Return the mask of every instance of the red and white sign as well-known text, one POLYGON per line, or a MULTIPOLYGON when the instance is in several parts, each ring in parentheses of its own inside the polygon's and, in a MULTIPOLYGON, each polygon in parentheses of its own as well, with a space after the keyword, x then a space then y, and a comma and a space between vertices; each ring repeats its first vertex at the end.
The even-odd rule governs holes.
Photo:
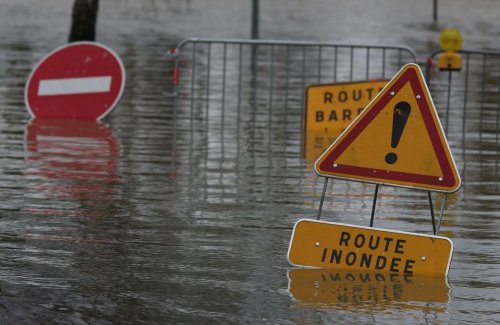
POLYGON ((33 117, 100 120, 112 110, 122 95, 125 83, 125 73, 123 65, 120 59, 112 50, 105 46, 94 42, 76 42, 61 47, 53 51, 40 61, 29 76, 25 90, 25 101, 28 110, 33 117))

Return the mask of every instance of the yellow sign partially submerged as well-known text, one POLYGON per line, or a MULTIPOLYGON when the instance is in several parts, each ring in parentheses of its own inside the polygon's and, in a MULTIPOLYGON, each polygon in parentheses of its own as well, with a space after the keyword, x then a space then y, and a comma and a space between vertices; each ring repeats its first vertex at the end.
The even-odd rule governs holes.
POLYGON ((447 276, 453 249, 452 241, 445 237, 416 234, 405 232, 327 222, 303 219, 298 221, 295 225, 288 253, 288 259, 292 265, 359 271, 367 271, 408 275, 416 275, 447 276))
POLYGON ((307 160, 316 160, 324 151, 347 127, 363 110, 366 106, 378 93, 386 84, 388 80, 375 80, 373 81, 364 81, 343 83, 323 84, 311 85, 306 90, 305 142, 305 156, 307 160))

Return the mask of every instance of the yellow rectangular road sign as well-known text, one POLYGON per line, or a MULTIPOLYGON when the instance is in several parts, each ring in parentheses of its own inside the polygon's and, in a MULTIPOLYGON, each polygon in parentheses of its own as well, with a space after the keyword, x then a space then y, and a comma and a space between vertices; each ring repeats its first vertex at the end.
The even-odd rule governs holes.
POLYGON ((323 84, 311 85, 306 90, 305 142, 305 158, 312 161, 317 159, 324 151, 347 127, 386 84, 387 80, 375 80, 373 81, 364 81, 343 83, 323 84))
POLYGON ((445 237, 425 235, 405 232, 320 221, 301 219, 295 225, 288 253, 288 258, 291 264, 299 266, 306 266, 347 270, 367 271, 413 275, 447 276, 453 249, 452 241, 445 237))

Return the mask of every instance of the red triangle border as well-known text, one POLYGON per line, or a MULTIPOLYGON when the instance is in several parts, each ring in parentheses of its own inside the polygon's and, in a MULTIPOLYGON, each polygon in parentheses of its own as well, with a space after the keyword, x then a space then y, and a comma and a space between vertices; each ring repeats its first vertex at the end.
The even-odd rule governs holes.
MULTIPOLYGON (((416 68, 412 67, 405 70, 388 90, 387 88, 377 101, 367 114, 364 114, 361 119, 353 128, 337 145, 321 163, 319 166, 320 174, 324 173, 333 172, 336 174, 342 174, 346 176, 376 177, 381 180, 409 182, 417 184, 438 186, 442 188, 451 187, 460 182, 455 178, 444 148, 445 144, 441 143, 441 138, 431 113, 429 103, 424 95, 424 90, 418 78, 416 68), (398 92, 409 81, 415 95, 420 95, 421 97, 418 101, 418 106, 428 133, 443 175, 442 179, 435 176, 425 175, 403 172, 398 172, 379 169, 338 164, 333 167, 335 161, 351 144, 357 137, 375 118, 388 104, 392 98, 389 92, 398 92)), ((382 182, 372 181, 375 183, 384 183, 382 182)))

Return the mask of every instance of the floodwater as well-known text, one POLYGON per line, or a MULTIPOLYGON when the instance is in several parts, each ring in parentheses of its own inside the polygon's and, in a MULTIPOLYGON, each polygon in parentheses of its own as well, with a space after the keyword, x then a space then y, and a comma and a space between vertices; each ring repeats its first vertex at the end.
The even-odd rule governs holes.
MULTIPOLYGON (((500 321, 500 256, 499 251, 500 203, 498 130, 486 132, 471 125, 466 135, 482 141, 466 142, 458 132, 450 132, 450 141, 464 185, 458 193, 448 196, 441 234, 453 239, 454 251, 448 279, 415 278, 325 270, 306 270, 289 266, 286 256, 293 224, 301 218, 315 218, 324 180, 315 176, 301 156, 300 141, 286 144, 290 151, 264 149, 269 146, 277 147, 288 139, 259 136, 269 131, 256 121, 234 137, 234 131, 219 135, 219 141, 205 143, 202 132, 187 132, 172 126, 171 65, 164 53, 182 39, 192 36, 246 38, 250 31, 250 1, 152 0, 101 0, 97 34, 98 40, 114 49, 122 58, 127 72, 126 90, 120 103, 102 123, 31 120, 24 106, 23 88, 31 69, 45 54, 67 41, 72 1, 0 0, 0 197, 0 323, 5 324, 56 323, 193 324, 239 323, 272 324, 361 323, 492 323, 500 321)), ((262 38, 368 43, 403 44, 412 47, 422 60, 437 47, 438 30, 449 25, 462 29, 466 49, 497 49, 500 10, 496 1, 439 1, 440 21, 432 24, 432 2, 384 0, 328 1, 261 1, 262 18, 260 33, 262 38)), ((426 193, 382 186, 377 207, 375 226, 422 233, 432 233, 426 193)), ((328 190, 322 219, 361 225, 369 223, 374 186, 335 181, 328 190)), ((437 204, 443 196, 434 195, 437 204)))

